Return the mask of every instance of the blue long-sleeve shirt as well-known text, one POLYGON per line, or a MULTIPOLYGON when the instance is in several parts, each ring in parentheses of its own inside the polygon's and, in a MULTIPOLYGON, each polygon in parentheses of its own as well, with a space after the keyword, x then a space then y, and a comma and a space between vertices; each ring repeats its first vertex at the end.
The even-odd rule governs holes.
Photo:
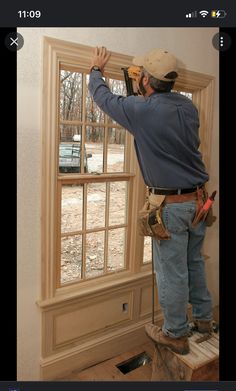
POLYGON ((118 95, 112 93, 103 79, 100 71, 94 71, 90 73, 89 90, 96 104, 107 114, 118 123, 129 131, 134 137, 134 142, 138 160, 143 177, 146 185, 154 187, 175 188, 190 188, 205 183, 209 178, 202 160, 202 156, 198 149, 200 144, 199 135, 199 119, 197 110, 191 100, 181 94, 172 92, 168 93, 153 93, 149 97, 133 96, 126 97, 118 95))

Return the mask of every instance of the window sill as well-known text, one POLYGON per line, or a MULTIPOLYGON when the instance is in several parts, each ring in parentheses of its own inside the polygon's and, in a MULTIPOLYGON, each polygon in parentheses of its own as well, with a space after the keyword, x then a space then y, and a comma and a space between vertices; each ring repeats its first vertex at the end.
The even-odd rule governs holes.
POLYGON ((82 299, 84 296, 87 299, 95 296, 104 295, 108 290, 110 294, 112 291, 117 291, 120 289, 124 290, 124 286, 128 289, 132 288, 146 281, 151 283, 151 278, 152 270, 146 270, 139 273, 132 274, 129 272, 122 273, 122 276, 118 277, 114 280, 114 274, 109 278, 103 278, 103 281, 99 281, 99 285, 97 279, 92 280, 84 282, 81 286, 76 285, 72 286, 72 285, 58 289, 56 292, 55 297, 43 300, 39 300, 35 303, 42 309, 48 309, 48 308, 60 305, 65 302, 71 302, 74 300, 82 299))

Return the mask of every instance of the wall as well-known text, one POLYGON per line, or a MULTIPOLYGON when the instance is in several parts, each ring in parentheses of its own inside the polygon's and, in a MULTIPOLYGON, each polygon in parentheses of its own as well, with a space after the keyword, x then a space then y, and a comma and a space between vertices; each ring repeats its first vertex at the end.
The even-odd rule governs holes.
MULTIPOLYGON (((18 322, 18 380, 39 380, 40 345, 41 341, 40 334, 41 330, 39 309, 35 303, 40 296, 40 248, 41 244, 40 237, 41 147, 40 120, 42 53, 42 39, 44 35, 92 46, 104 46, 113 51, 129 55, 136 55, 141 54, 155 47, 162 47, 168 49, 181 60, 181 67, 185 67, 191 70, 216 76, 215 106, 213 123, 212 158, 210 174, 211 178, 210 190, 218 189, 219 176, 218 172, 219 150, 218 119, 218 53, 213 47, 211 42, 214 34, 219 30, 214 28, 69 28, 19 28, 18 31, 24 36, 24 46, 17 54, 17 106, 18 132, 17 137, 18 151, 17 155, 18 173, 18 241, 17 300, 18 322)), ((204 252, 211 256, 207 262, 207 272, 209 288, 213 294, 214 304, 218 304, 218 221, 208 232, 204 252)), ((215 209, 218 216, 218 204, 216 200, 215 209)))

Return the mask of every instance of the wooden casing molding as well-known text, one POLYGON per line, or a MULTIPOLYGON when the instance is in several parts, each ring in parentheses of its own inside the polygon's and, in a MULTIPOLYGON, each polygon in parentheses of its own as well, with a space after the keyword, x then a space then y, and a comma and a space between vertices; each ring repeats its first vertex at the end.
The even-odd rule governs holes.
MULTIPOLYGON (((60 64, 64 64, 82 72, 88 72, 93 48, 75 43, 44 37, 43 48, 42 128, 42 139, 43 147, 41 223, 42 227, 42 249, 41 298, 37 301, 42 313, 42 354, 41 365, 42 379, 54 379, 60 374, 79 366, 74 359, 79 357, 81 369, 102 359, 106 359, 113 354, 119 354, 124 347, 130 348, 146 340, 142 326, 151 319, 151 264, 142 265, 143 241, 139 238, 137 230, 134 229, 129 239, 128 254, 130 261, 129 268, 124 272, 102 277, 88 281, 58 287, 57 281, 58 277, 57 271, 58 209, 59 197, 57 171, 59 137, 58 132, 58 114, 59 74, 60 64), (93 323, 98 315, 96 311, 102 311, 102 302, 110 315, 110 321, 104 313, 104 319, 100 319, 96 328, 93 323), (121 311, 122 303, 128 303, 128 314, 121 311), (77 325, 77 329, 72 327, 73 322, 77 325), (90 315, 86 308, 91 308, 90 315)), ((201 149, 208 171, 210 166, 214 81, 214 77, 187 70, 180 69, 175 89, 193 93, 193 100, 199 110, 200 120, 200 127, 201 149)), ((135 154, 132 135, 128 135, 127 146, 130 152, 129 166, 130 188, 129 201, 132 205, 127 221, 136 221, 137 213, 144 201, 145 189, 135 154)), ((106 68, 106 74, 115 79, 123 79, 121 68, 131 65, 132 56, 112 53, 106 68)), ((161 320, 161 312, 160 308, 156 302, 156 318, 161 320)), ((74 180, 73 175, 68 175, 65 180, 69 182, 74 180)), ((100 180, 95 176, 89 176, 88 180, 100 180)), ((121 177, 117 173, 117 180, 121 177)))

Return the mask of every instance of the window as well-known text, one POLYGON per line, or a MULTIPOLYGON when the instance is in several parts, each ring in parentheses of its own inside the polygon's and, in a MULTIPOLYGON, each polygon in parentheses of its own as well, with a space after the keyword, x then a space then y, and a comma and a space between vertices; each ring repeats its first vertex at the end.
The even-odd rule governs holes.
MULTIPOLYGON (((60 67, 60 89, 59 104, 60 108, 59 133, 59 166, 57 179, 61 204, 61 226, 61 239, 58 251, 60 255, 60 279, 59 284, 82 281, 92 278, 127 269, 128 265, 126 246, 129 233, 127 216, 129 212, 128 198, 131 176, 127 163, 127 157, 128 151, 126 147, 127 131, 102 112, 92 99, 88 90, 89 75, 85 72, 79 70, 71 69, 69 64, 63 63, 60 67), (66 177, 71 174, 75 174, 74 178, 69 181, 66 177)), ((126 95, 125 81, 106 77, 106 81, 109 85, 113 93, 126 95)))
MULTIPOLYGON (((102 287, 107 282, 121 281, 122 278, 133 278, 140 273, 151 272, 151 238, 140 238, 135 224, 138 211, 142 206, 145 198, 145 188, 138 165, 131 135, 124 129, 100 110, 91 98, 88 91, 88 72, 93 48, 88 47, 45 37, 44 50, 43 118, 42 122, 43 138, 42 245, 42 299, 49 299, 72 289, 76 292, 91 283, 97 289, 98 278, 102 287)), ((212 77, 185 70, 181 71, 175 86, 176 90, 181 91, 191 98, 199 109, 201 126, 200 130, 201 146, 205 164, 209 167, 212 110, 211 106, 214 82, 212 77)), ((126 95, 122 67, 130 66, 132 58, 128 56, 112 53, 105 77, 113 93, 126 95)))

